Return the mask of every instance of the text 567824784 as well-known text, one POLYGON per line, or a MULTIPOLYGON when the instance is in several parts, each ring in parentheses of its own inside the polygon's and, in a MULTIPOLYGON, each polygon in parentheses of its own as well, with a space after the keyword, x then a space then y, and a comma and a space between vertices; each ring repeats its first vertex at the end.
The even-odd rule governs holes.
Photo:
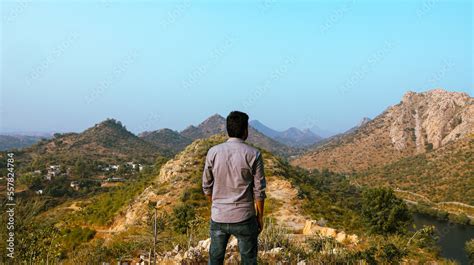
POLYGON ((8 172, 7 173, 6 192, 7 192, 6 196, 7 200, 6 207, 7 223, 6 221, 7 236, 6 240, 7 252, 7 256, 13 259, 15 250, 15 164, 14 153, 7 153, 7 162, 6 167, 8 172))

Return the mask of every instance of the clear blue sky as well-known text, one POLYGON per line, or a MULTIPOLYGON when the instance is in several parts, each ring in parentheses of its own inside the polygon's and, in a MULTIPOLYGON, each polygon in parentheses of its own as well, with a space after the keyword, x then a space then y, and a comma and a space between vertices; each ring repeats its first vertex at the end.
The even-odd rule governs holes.
POLYGON ((334 131, 346 130, 365 116, 374 117, 390 105, 398 103, 406 90, 423 91, 438 87, 473 94, 473 24, 472 20, 473 8, 471 1, 439 1, 435 0, 409 1, 234 1, 224 4, 217 1, 103 1, 64 3, 60 1, 2 2, 1 67, 1 126, 3 131, 81 131, 108 117, 119 119, 133 132, 167 127, 180 130, 191 124, 197 124, 212 114, 218 113, 224 116, 233 109, 242 110, 271 127, 281 130, 291 126, 303 128, 315 125, 334 131))

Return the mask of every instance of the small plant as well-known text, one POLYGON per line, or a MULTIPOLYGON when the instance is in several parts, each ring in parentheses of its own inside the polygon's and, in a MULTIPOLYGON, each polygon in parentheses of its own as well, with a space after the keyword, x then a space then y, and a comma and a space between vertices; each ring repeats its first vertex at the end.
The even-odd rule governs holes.
POLYGON ((185 234, 190 227, 191 225, 191 221, 196 218, 195 217, 195 212, 193 207, 187 204, 181 204, 183 205, 176 206, 173 210, 173 227, 176 232, 183 234, 185 234))

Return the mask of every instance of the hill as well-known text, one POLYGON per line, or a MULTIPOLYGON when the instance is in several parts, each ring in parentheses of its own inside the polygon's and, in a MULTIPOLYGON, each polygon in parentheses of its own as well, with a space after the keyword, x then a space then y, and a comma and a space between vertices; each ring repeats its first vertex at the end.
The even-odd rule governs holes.
POLYGON ((400 191, 399 194, 409 200, 438 203, 443 202, 459 202, 471 205, 474 205, 474 134, 464 139, 449 143, 433 151, 416 155, 376 168, 358 174, 357 183, 369 186, 373 186, 375 182, 379 185, 390 186, 400 191))
POLYGON ((173 155, 178 153, 183 150, 193 141, 177 132, 167 128, 149 132, 144 132, 138 135, 142 139, 163 150, 169 150, 173 155))
POLYGON ((474 132, 474 99, 465 93, 449 92, 440 89, 436 89, 421 93, 407 92, 400 103, 390 107, 374 119, 353 131, 339 137, 335 137, 296 159, 291 163, 307 168, 324 168, 341 172, 352 172, 392 163, 403 158, 437 149, 451 142, 461 139, 474 132))
MULTIPOLYGON (((190 139, 194 140, 207 138, 213 135, 222 133, 226 134, 226 119, 218 114, 215 114, 207 119, 197 126, 190 126, 181 132, 181 135, 190 139)), ((249 138, 246 140, 250 143, 261 148, 268 150, 273 153, 286 157, 297 154, 299 150, 281 143, 265 135, 257 130, 251 126, 249 126, 249 138)))
POLYGON ((113 119, 108 119, 80 133, 76 133, 56 134, 55 138, 48 140, 41 141, 30 147, 21 150, 19 154, 22 159, 28 161, 39 160, 37 161, 66 162, 72 162, 80 157, 92 160, 107 162, 146 161, 152 163, 158 155, 169 155, 170 151, 160 147, 155 146, 143 140, 127 130, 120 122, 113 119))

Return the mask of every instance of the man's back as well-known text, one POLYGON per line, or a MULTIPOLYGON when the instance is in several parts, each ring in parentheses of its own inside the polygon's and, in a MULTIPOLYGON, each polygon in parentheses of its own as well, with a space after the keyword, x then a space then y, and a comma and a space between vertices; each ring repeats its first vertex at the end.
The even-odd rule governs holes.
POLYGON ((212 208, 211 217, 213 221, 224 223, 236 223, 255 216, 254 198, 261 199, 265 199, 265 194, 264 190, 266 186, 263 167, 263 162, 261 154, 257 149, 246 144, 242 139, 236 138, 231 138, 226 142, 215 146, 208 151, 203 179, 203 189, 206 194, 212 194, 212 208))
POLYGON ((244 143, 248 136, 248 124, 249 116, 243 112, 233 111, 228 116, 226 122, 227 131, 230 138, 227 142, 213 147, 209 150, 206 158, 202 181, 203 192, 212 201, 210 228, 211 243, 209 254, 209 264, 223 264, 228 240, 231 235, 237 238, 242 264, 257 264, 258 242, 258 234, 263 230, 263 220, 266 180, 265 180, 263 160, 260 151, 244 143))

